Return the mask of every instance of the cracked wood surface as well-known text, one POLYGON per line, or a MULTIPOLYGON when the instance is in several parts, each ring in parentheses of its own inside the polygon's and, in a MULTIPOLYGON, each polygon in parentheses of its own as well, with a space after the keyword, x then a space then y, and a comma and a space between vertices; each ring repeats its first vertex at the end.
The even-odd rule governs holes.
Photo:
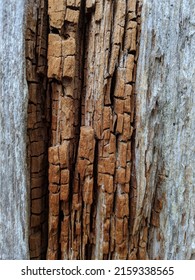
POLYGON ((27 25, 25 38, 26 54, 26 77, 28 85, 28 90, 29 94, 28 105, 27 134, 27 159, 30 181, 30 222, 29 245, 31 259, 36 259, 45 258, 47 248, 48 208, 48 158, 47 153, 49 141, 49 130, 50 118, 49 113, 50 101, 47 94, 47 40, 48 33, 47 10, 47 0, 35 0, 33 1, 28 1, 26 13, 26 25, 27 25))
POLYGON ((155 0, 47 0, 32 0, 26 1, 27 6, 21 1, 6 1, 6 5, 0 6, 1 50, 1 74, 3 83, 1 87, 0 168, 0 185, 3 197, 0 202, 0 245, 5 244, 0 249, 0 258, 7 259, 43 259, 195 259, 195 214, 193 204, 195 200, 194 183, 194 106, 194 65, 191 59, 194 53, 194 10, 189 0, 179 1, 172 0, 160 3, 155 0), (6 25, 8 18, 15 23, 6 25))
POLYGON ((52 99, 52 116, 51 127, 52 131, 51 146, 49 150, 49 233, 47 259, 61 259, 128 259, 129 237, 130 186, 131 170, 131 150, 134 116, 134 95, 137 35, 137 1, 57 1, 51 0, 48 4, 48 8, 50 31, 48 39, 48 76, 52 99))

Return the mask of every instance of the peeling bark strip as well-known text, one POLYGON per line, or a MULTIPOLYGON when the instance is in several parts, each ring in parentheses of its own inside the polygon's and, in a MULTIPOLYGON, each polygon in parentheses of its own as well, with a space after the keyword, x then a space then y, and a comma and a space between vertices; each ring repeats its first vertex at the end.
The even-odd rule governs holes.
POLYGON ((136 1, 77 1, 61 1, 49 0, 48 8, 50 32, 48 38, 48 71, 49 85, 52 99, 51 144, 49 151, 49 234, 47 259, 128 259, 129 237, 130 184, 131 172, 131 147, 134 118, 134 91, 136 62, 137 12, 136 1))

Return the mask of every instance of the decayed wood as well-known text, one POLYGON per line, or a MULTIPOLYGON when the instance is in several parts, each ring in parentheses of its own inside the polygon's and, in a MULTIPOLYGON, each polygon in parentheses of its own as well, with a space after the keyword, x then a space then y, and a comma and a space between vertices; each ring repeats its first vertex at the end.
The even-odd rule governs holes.
POLYGON ((48 75, 52 99, 51 146, 49 150, 49 222, 48 259, 80 259, 128 259, 129 237, 129 225, 131 162, 131 147, 134 118, 134 94, 137 35, 137 1, 58 1, 50 0, 48 6, 50 31, 48 39, 48 75))
POLYGON ((36 259, 45 258, 47 247, 48 210, 48 180, 47 176, 48 170, 48 159, 47 154, 49 138, 49 133, 50 129, 49 125, 50 121, 49 109, 50 105, 50 99, 47 93, 47 43, 48 39, 47 2, 46 0, 29 0, 26 11, 26 34, 25 39, 26 51, 26 77, 28 84, 28 90, 29 94, 28 101, 27 136, 28 168, 30 176, 30 219, 29 246, 31 259, 36 259))
POLYGON ((26 9, 24 1, 2 1, 0 8, 0 72, 1 76, 0 105, 0 185, 1 189, 0 212, 0 259, 34 259, 46 258, 52 259, 195 259, 195 211, 193 205, 195 198, 194 183, 195 150, 194 137, 194 62, 194 8, 191 1, 121 0, 28 0, 26 9))

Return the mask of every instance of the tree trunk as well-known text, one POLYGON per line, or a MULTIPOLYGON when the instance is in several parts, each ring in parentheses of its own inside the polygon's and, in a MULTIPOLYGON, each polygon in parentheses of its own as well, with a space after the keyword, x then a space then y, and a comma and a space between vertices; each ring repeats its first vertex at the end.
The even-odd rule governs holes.
POLYGON ((2 259, 13 258, 52 259, 195 259, 195 211, 193 205, 195 199, 194 180, 195 155, 194 132, 194 65, 191 59, 194 53, 194 36, 193 6, 189 0, 183 1, 129 0, 28 0, 26 8, 22 1, 6 1, 6 5, 1 5, 0 24, 2 30, 1 49, 1 74, 2 78, 0 107, 1 111, 0 128, 1 191, 3 198, 0 205, 0 240, 5 246, 0 250, 2 259))

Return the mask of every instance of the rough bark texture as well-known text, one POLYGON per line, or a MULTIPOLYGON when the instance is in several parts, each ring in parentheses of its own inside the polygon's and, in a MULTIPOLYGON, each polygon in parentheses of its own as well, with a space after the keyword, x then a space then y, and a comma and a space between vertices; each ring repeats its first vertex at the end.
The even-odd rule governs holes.
POLYGON ((195 211, 193 205, 195 198, 195 182, 194 169, 195 165, 194 122, 194 64, 192 59, 195 55, 194 22, 195 13, 192 1, 119 0, 28 0, 26 9, 23 1, 2 1, 0 8, 0 26, 1 30, 0 53, 1 94, 0 107, 0 183, 2 198, 0 202, 0 259, 24 259, 29 257, 35 259, 195 259, 195 211), (142 18, 140 32, 140 13, 142 18))
POLYGON ((0 79, 0 170, 0 191, 1 195, 0 202, 0 259, 27 259, 29 255, 28 244, 28 206, 29 202, 27 178, 26 153, 26 122, 28 94, 25 76, 25 57, 24 53, 25 47, 24 43, 25 33, 24 27, 25 15, 25 6, 23 0, 9 0, 7 1, 1 0, 0 7, 0 79))

